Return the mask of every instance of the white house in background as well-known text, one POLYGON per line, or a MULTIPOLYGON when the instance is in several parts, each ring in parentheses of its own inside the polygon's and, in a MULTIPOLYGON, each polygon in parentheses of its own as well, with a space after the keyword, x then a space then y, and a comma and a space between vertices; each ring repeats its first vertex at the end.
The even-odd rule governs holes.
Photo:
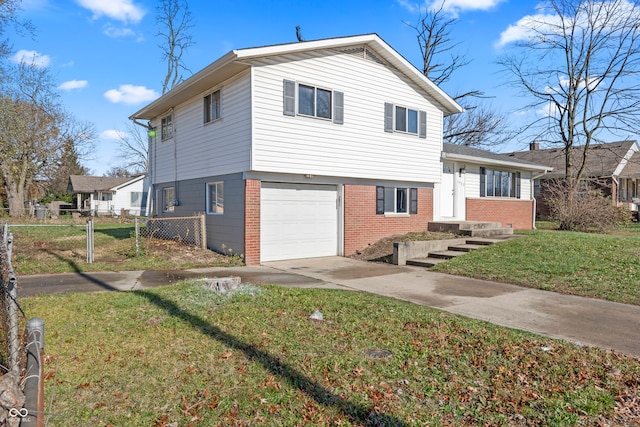
POLYGON ((235 50, 227 53, 129 118, 148 127, 151 195, 156 216, 184 216, 206 212, 208 246, 215 250, 230 249, 244 256, 247 265, 271 260, 352 254, 386 236, 424 230, 432 219, 446 217, 436 210, 446 205, 434 202, 434 188, 443 180, 443 117, 462 112, 460 106, 376 34, 362 35, 235 50))
POLYGON ((116 216, 122 214, 124 210, 130 215, 147 215, 147 194, 145 190, 146 174, 141 174, 133 177, 100 177, 77 175, 71 175, 69 179, 68 191, 76 196, 76 209, 94 215, 111 215, 116 216))

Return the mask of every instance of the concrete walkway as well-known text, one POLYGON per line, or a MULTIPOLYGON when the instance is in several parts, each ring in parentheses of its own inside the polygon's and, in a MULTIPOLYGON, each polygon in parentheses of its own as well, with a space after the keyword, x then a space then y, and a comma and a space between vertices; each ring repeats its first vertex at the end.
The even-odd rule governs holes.
POLYGON ((580 297, 569 296, 510 285, 436 273, 417 267, 371 263, 340 257, 328 257, 265 263, 261 266, 197 269, 181 271, 145 271, 85 273, 29 276, 19 277, 19 293, 21 297, 44 293, 71 292, 86 292, 141 289, 170 284, 187 278, 204 277, 241 276, 243 283, 269 283, 292 287, 339 289, 368 292, 409 301, 501 325, 607 349, 611 349, 640 358, 640 307, 580 297))

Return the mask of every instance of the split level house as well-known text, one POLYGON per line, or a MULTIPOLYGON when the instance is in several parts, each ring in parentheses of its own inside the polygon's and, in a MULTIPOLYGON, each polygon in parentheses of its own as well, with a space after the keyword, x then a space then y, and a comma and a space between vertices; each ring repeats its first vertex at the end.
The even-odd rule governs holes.
POLYGON ((286 259, 353 254, 384 237, 427 229, 428 223, 435 220, 494 220, 520 229, 533 227, 532 177, 549 169, 529 162, 469 148, 450 146, 443 150, 443 117, 463 112, 463 108, 375 34, 354 36, 235 50, 224 55, 130 117, 135 123, 146 126, 149 132, 149 153, 152 215, 163 217, 205 213, 209 248, 243 254, 247 264, 286 259))
MULTIPOLYGON (((623 141, 591 145, 587 152, 583 183, 584 188, 597 189, 615 205, 637 213, 640 203, 640 147, 635 139, 623 141)), ((544 181, 565 177, 566 171, 564 150, 560 148, 551 148, 541 149, 539 143, 530 143, 530 151, 515 152, 507 155, 512 158, 547 165, 554 171, 538 177, 534 182, 534 195, 538 201, 538 217, 544 220, 548 215, 548 207, 545 202, 544 181)), ((573 147, 574 168, 577 168, 584 154, 584 146, 573 147)))

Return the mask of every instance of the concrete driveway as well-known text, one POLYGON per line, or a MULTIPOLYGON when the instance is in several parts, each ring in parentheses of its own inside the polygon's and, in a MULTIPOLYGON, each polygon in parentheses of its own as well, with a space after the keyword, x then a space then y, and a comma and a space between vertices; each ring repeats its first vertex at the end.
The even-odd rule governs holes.
POLYGON ((77 273, 19 277, 19 296, 23 297, 43 293, 74 292, 87 292, 141 289, 171 284, 187 278, 206 277, 240 276, 244 283, 268 283, 291 287, 338 289, 367 292, 400 299, 504 326, 533 332, 582 344, 614 349, 640 358, 640 307, 587 298, 570 296, 504 284, 436 273, 417 267, 371 263, 340 257, 327 257, 266 263, 260 266, 196 269, 180 271, 144 271, 77 273))

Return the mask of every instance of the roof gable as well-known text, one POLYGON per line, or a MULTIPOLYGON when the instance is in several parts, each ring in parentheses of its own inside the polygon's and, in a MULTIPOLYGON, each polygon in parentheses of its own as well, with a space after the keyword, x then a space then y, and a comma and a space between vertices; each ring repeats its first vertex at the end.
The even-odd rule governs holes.
POLYGON ((342 51, 344 53, 367 55, 367 59, 391 65, 405 75, 431 97, 445 116, 464 111, 453 99, 427 78, 415 67, 385 42, 376 34, 361 35, 301 42, 234 50, 221 57, 148 105, 132 115, 129 119, 152 120, 168 110, 239 73, 250 68, 250 59, 329 49, 342 51))

